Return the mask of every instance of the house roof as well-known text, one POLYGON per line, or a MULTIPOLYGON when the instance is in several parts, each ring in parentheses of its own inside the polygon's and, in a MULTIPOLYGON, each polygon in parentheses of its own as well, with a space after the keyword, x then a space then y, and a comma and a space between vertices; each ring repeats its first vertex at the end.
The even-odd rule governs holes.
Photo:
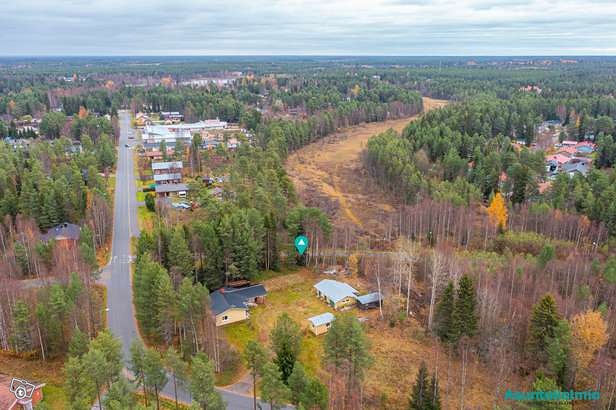
POLYGON ((181 180, 182 178, 182 174, 180 173, 172 173, 170 174, 157 174, 153 175, 153 178, 155 182, 165 181, 172 180, 181 180))
POLYGON ((313 326, 318 326, 333 322, 335 320, 335 316, 331 313, 327 312, 307 319, 309 321, 310 321, 313 326))
POLYGON ((365 304, 374 303, 378 302, 383 299, 383 295, 378 292, 373 292, 365 295, 359 296, 358 295, 357 299, 360 304, 365 304))
POLYGON ((77 225, 69 223, 63 223, 52 228, 46 233, 41 236, 41 240, 46 242, 51 239, 60 240, 79 240, 80 236, 80 232, 81 228, 77 225))
POLYGON ((578 172, 584 175, 588 172, 588 164, 584 162, 571 162, 567 163, 562 166, 562 170, 565 172, 573 173, 574 172, 578 172))
POLYGON ((246 308, 246 301, 256 297, 265 296, 267 292, 262 284, 258 284, 242 288, 222 288, 210 294, 212 311, 217 315, 232 308, 246 308))
POLYGON ((314 285, 317 290, 335 303, 347 297, 351 297, 355 298, 358 291, 349 285, 345 283, 333 280, 328 279, 324 279, 314 285))
POLYGON ((160 185, 157 185, 155 188, 156 193, 168 193, 173 192, 188 191, 189 189, 188 185, 186 184, 164 184, 160 185))
POLYGON ((559 154, 552 155, 546 158, 546 161, 554 161, 558 163, 558 164, 562 164, 567 162, 571 159, 570 157, 559 153, 559 154))
POLYGON ((174 169, 183 168, 183 162, 181 161, 171 161, 169 162, 161 162, 153 163, 151 164, 152 168, 152 170, 161 170, 174 169))

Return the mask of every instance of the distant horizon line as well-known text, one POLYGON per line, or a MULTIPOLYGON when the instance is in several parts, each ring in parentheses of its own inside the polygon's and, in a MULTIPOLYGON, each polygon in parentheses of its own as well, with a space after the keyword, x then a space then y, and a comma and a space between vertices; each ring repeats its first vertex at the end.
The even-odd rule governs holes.
POLYGON ((31 54, 18 54, 14 55, 6 54, 0 54, 0 59, 17 58, 175 58, 200 58, 257 57, 261 58, 268 57, 317 57, 330 58, 334 57, 345 58, 360 58, 364 57, 377 58, 385 58, 389 57, 394 58, 571 58, 575 57, 580 58, 616 57, 616 54, 142 54, 131 55, 129 54, 43 54, 39 55, 31 54))

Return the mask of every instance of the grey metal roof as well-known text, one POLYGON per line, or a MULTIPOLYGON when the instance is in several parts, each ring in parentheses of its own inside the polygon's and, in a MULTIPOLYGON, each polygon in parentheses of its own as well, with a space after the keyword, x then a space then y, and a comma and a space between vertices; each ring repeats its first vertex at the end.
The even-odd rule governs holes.
POLYGON ((182 174, 180 173, 168 173, 166 174, 157 174, 153 175, 153 178, 155 182, 165 181, 174 180, 181 180, 182 178, 182 174))
POLYGON ((246 301, 256 297, 265 296, 267 293, 263 285, 260 284, 242 288, 222 288, 210 294, 210 297, 212 310, 216 315, 232 308, 246 308, 246 301))
POLYGON ((319 326, 325 324, 330 323, 335 320, 335 316, 331 313, 327 312, 322 314, 312 317, 308 319, 312 324, 314 326, 319 326))
POLYGON ((359 293, 356 289, 345 283, 332 280, 328 279, 324 279, 314 285, 317 290, 335 303, 347 297, 356 297, 356 294, 359 293))
POLYGON ((378 292, 373 292, 368 294, 359 296, 357 298, 358 302, 362 304, 376 303, 383 299, 383 296, 378 292))
POLYGON ((163 184, 159 185, 156 185, 155 189, 156 193, 168 193, 173 192, 188 191, 189 189, 188 185, 186 184, 163 184))
POLYGON ((586 175, 588 171, 588 164, 582 161, 576 162, 571 161, 573 162, 566 163, 562 165, 562 170, 565 172, 579 172, 584 175, 586 175))
POLYGON ((172 161, 168 162, 161 162, 153 163, 151 164, 152 170, 159 170, 176 169, 183 168, 183 162, 181 161, 172 161))
POLYGON ((71 240, 78 240, 80 237, 80 232, 81 228, 77 225, 69 223, 63 223, 52 228, 48 230, 48 232, 41 236, 41 240, 46 242, 51 239, 60 240, 66 239, 71 240))

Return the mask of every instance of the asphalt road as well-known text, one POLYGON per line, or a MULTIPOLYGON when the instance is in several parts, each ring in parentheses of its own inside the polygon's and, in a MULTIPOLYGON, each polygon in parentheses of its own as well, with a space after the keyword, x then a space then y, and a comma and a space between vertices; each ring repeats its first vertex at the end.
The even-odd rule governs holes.
MULTIPOLYGON (((128 364, 130 346, 133 340, 139 337, 136 325, 133 304, 130 268, 133 258, 131 254, 131 236, 138 236, 136 189, 133 158, 131 148, 127 148, 124 144, 134 145, 136 141, 128 137, 135 135, 130 123, 130 115, 128 111, 120 111, 119 115, 121 132, 119 144, 118 164, 117 168, 114 209, 114 222, 111 259, 109 263, 102 273, 101 282, 107 286, 107 317, 108 325, 113 335, 122 341, 124 358, 128 364)), ((253 398, 220 389, 219 390, 229 410, 253 410, 253 398)), ((179 389, 178 397, 183 403, 191 404, 190 394, 184 389, 179 389)), ((162 391, 163 395, 174 399, 173 383, 168 383, 162 391)), ((263 409, 270 407, 263 403, 259 403, 263 409)))

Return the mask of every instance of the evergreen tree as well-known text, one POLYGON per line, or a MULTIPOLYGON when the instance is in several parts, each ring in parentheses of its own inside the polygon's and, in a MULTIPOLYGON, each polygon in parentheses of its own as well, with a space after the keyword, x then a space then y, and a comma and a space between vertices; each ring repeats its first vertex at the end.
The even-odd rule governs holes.
POLYGON ((164 277, 168 275, 165 269, 159 264, 152 260, 151 256, 147 253, 138 257, 134 275, 135 305, 137 318, 145 335, 154 339, 158 339, 160 326, 159 320, 161 316, 159 313, 160 304, 156 303, 159 290, 159 285, 161 281, 165 280, 164 277))
POLYGON ((312 409, 327 410, 328 406, 328 392, 327 387, 316 378, 310 377, 307 385, 305 389, 301 394, 299 400, 300 405, 307 409, 312 409))
POLYGON ((157 408, 160 408, 159 394, 166 384, 168 379, 162 361, 160 354, 155 349, 146 349, 143 361, 144 384, 153 391, 157 404, 157 408))
POLYGON ((156 339, 162 340, 165 343, 169 344, 172 340, 175 328, 175 321, 177 317, 177 300, 171 279, 168 274, 161 274, 158 279, 155 291, 154 310, 157 314, 156 321, 157 324, 156 339))
POLYGON ((15 351, 20 352, 27 352, 33 349, 32 330, 32 320, 31 313, 28 306, 29 305, 19 299, 15 304, 13 309, 12 324, 12 328, 13 330, 10 339, 15 351))
POLYGON ((572 359, 571 356, 571 332, 567 320, 561 319, 556 328, 554 337, 548 337, 546 350, 547 356, 547 365, 548 375, 552 377, 562 388, 567 388, 568 376, 571 366, 572 359))
POLYGON ((135 391, 133 387, 126 378, 123 376, 112 384, 103 400, 103 408, 109 410, 132 410, 137 408, 137 401, 135 395, 135 391))
POLYGON ((78 358, 84 355, 88 350, 89 338, 87 334, 83 332, 77 327, 75 329, 68 347, 68 353, 70 357, 76 357, 78 358))
POLYGON ((193 257, 188 247, 184 234, 184 230, 180 227, 174 229, 171 235, 167 257, 169 267, 172 272, 177 272, 185 277, 191 275, 194 269, 193 257))
POLYGON ((271 332, 270 337, 272 344, 272 348, 276 355, 275 362, 278 366, 281 373, 283 382, 286 384, 295 364, 301 348, 301 329, 290 317, 287 313, 283 313, 278 318, 274 328, 271 332))
POLYGON ((97 398, 97 402, 100 408, 102 403, 101 400, 101 391, 105 383, 109 381, 106 371, 106 365, 105 356, 103 352, 94 348, 90 348, 88 352, 83 355, 82 360, 85 371, 85 376, 94 384, 97 398))
POLYGON ((136 338, 131 344, 130 349, 130 357, 129 370, 133 373, 137 387, 143 387, 145 405, 148 406, 148 397, 145 376, 145 348, 143 344, 140 339, 136 338))
POLYGON ((164 363, 167 372, 171 375, 173 383, 175 404, 176 410, 179 407, 178 402, 177 389, 179 384, 180 387, 184 385, 186 381, 187 377, 188 367, 174 348, 170 347, 165 354, 164 363))
POLYGON ((471 337, 476 334, 478 323, 476 308, 476 301, 475 288, 472 279, 466 274, 461 277, 455 302, 452 317, 453 321, 452 330, 453 341, 457 341, 460 337, 465 336, 471 337))
POLYGON ((98 334, 90 343, 90 350, 98 350, 103 354, 104 362, 103 368, 100 370, 104 372, 105 378, 105 382, 109 385, 119 377, 123 367, 122 350, 122 343, 107 330, 101 330, 98 334))
POLYGON ((203 253, 203 276, 205 284, 209 289, 216 289, 223 285, 224 267, 224 256, 221 241, 215 227, 214 223, 210 221, 206 222, 199 221, 194 224, 195 231, 199 239, 203 253))
POLYGON ((310 381, 302 365, 297 361, 294 366, 293 371, 290 376, 288 380, 288 385, 290 389, 291 393, 290 401, 295 405, 298 405, 300 401, 301 396, 308 387, 310 381))
POLYGON ((364 377, 365 370, 372 364, 373 360, 369 350, 370 344, 358 319, 351 315, 338 315, 326 335, 324 347, 324 363, 334 369, 346 369, 347 373, 343 377, 347 386, 347 394, 351 394, 354 386, 359 386, 364 377))
POLYGON ((267 353, 265 349, 261 344, 254 340, 252 340, 247 343, 244 354, 244 358, 250 371, 253 382, 253 404, 254 410, 257 410, 257 401, 256 397, 257 391, 256 380, 257 382, 257 375, 261 373, 264 365, 267 361, 267 353))
POLYGON ((261 383, 261 396, 264 401, 269 402, 271 410, 281 409, 285 403, 291 397, 291 392, 282 379, 282 375, 277 365, 271 362, 264 365, 261 383))
POLYGON ((91 379, 87 374, 89 370, 80 358, 70 356, 64 367, 65 379, 64 388, 70 408, 73 410, 87 410, 91 409, 93 400, 96 396, 96 388, 91 379))
POLYGON ((216 391, 214 383, 214 371, 212 363, 204 353, 200 352, 192 358, 192 371, 190 381, 190 389, 193 399, 199 406, 202 410, 221 410, 227 408, 220 394, 216 391))
POLYGON ((444 290, 437 305, 436 314, 436 332, 442 342, 452 342, 454 337, 453 332, 453 314, 455 302, 455 296, 454 285, 452 281, 450 281, 444 290))
POLYGON ((409 404, 409 410, 429 410, 431 405, 430 400, 430 385, 428 379, 428 371, 425 362, 422 362, 417 375, 415 383, 413 387, 409 404))
POLYGON ((79 243, 79 247, 81 256, 91 269, 98 269, 98 263, 96 257, 96 251, 94 245, 94 241, 92 229, 87 225, 81 228, 79 243))
POLYGON ((547 363, 547 349, 550 339, 556 337, 556 330, 561 318, 557 310, 556 302, 551 294, 546 294, 538 303, 534 305, 529 324, 529 334, 527 342, 527 349, 528 357, 535 362, 535 365, 547 363))

